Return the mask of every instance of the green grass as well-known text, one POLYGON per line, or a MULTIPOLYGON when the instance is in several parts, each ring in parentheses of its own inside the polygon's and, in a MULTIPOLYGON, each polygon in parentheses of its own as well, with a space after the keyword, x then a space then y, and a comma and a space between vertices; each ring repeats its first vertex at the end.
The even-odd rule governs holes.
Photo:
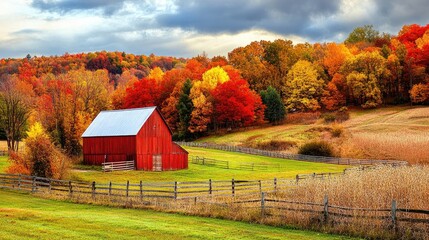
POLYGON ((154 172, 138 171, 116 172, 104 173, 100 171, 80 171, 73 171, 72 178, 76 180, 104 182, 125 182, 128 180, 132 182, 137 182, 141 180, 146 181, 193 181, 213 179, 214 180, 247 179, 263 180, 277 178, 293 178, 298 174, 319 172, 338 172, 342 171, 347 167, 338 165, 306 162, 273 158, 261 156, 252 155, 200 148, 186 147, 189 152, 189 169, 176 171, 154 172), (192 164, 191 161, 192 156, 202 156, 219 160, 228 160, 230 164, 247 163, 258 163, 279 164, 284 167, 282 171, 278 171, 275 167, 269 171, 259 171, 241 170, 225 169, 214 167, 192 164))
POLYGON ((225 220, 180 215, 180 214, 163 213, 146 210, 127 209, 99 206, 78 204, 37 198, 27 194, 3 190, 0 190, 0 239, 7 239, 298 239, 350 239, 343 236, 325 234, 315 232, 268 226, 225 220))
POLYGON ((9 165, 10 164, 8 160, 8 157, 6 156, 0 156, 0 173, 4 173, 6 169, 9 165))

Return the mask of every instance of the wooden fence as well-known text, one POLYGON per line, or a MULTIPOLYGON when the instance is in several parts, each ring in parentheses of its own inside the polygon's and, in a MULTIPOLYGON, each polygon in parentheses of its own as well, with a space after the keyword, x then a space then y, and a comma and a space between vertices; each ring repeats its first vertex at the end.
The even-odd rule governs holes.
POLYGON ((106 162, 102 163, 102 169, 104 172, 117 171, 131 170, 135 170, 135 166, 134 161, 122 161, 118 162, 106 162))
POLYGON ((18 174, 0 174, 0 188, 23 190, 34 192, 51 192, 55 191, 61 193, 90 195, 93 197, 101 195, 106 196, 116 196, 142 198, 168 198, 177 199, 212 196, 232 196, 252 194, 264 191, 275 191, 292 187, 296 187, 296 181, 289 179, 257 180, 243 180, 217 181, 211 180, 205 181, 181 182, 177 181, 173 182, 144 182, 132 183, 128 181, 125 183, 115 183, 111 182, 107 183, 87 182, 58 180, 18 174))
POLYGON ((313 162, 317 162, 334 164, 345 165, 373 165, 378 164, 401 165, 406 165, 409 163, 405 161, 389 160, 363 159, 343 158, 330 157, 316 156, 297 154, 284 153, 280 152, 263 150, 251 148, 236 146, 221 145, 208 143, 186 142, 175 142, 182 146, 196 147, 214 149, 226 151, 243 153, 278 158, 295 160, 313 162))
MULTIPOLYGON (((298 222, 304 219, 319 219, 318 222, 331 225, 348 223, 352 225, 361 220, 368 220, 367 224, 377 223, 388 224, 387 229, 393 229, 404 224, 411 224, 412 231, 429 231, 429 210, 417 209, 399 208, 397 202, 393 199, 391 206, 387 208, 374 209, 335 205, 330 203, 327 195, 321 202, 308 202, 284 198, 282 192, 287 189, 299 187, 296 181, 287 179, 277 179, 261 181, 257 180, 206 181, 194 182, 160 182, 116 183, 101 183, 57 180, 32 176, 11 174, 0 174, 0 188, 20 190, 42 194, 52 194, 71 199, 78 199, 84 202, 106 201, 113 202, 121 206, 131 206, 135 204, 163 206, 165 210, 171 211, 189 205, 191 210, 197 206, 203 207, 207 204, 224 208, 227 215, 229 211, 242 211, 247 214, 250 210, 259 214, 258 219, 263 219, 267 217, 280 219, 282 223, 291 223, 298 222)), ((320 178, 328 178, 332 175, 309 174, 311 175, 297 175, 297 179, 320 178)))
POLYGON ((365 218, 369 219, 386 221, 390 222, 390 226, 396 227, 400 222, 429 224, 429 210, 416 209, 398 208, 397 200, 392 200, 391 208, 380 208, 376 209, 372 208, 357 208, 345 206, 340 206, 329 204, 328 196, 325 196, 322 202, 306 202, 283 199, 277 198, 275 194, 262 192, 259 199, 242 200, 233 202, 235 204, 247 204, 247 207, 252 207, 252 205, 260 208, 261 214, 262 217, 269 216, 273 216, 284 217, 287 212, 297 212, 314 214, 322 217, 323 222, 327 222, 336 217, 342 217, 341 222, 358 218, 359 219, 365 218))
POLYGON ((235 164, 225 160, 220 160, 203 157, 197 156, 193 156, 191 160, 193 164, 197 164, 202 165, 216 167, 226 169, 244 170, 251 171, 271 171, 276 170, 280 171, 286 167, 279 164, 257 163, 235 163, 235 164))

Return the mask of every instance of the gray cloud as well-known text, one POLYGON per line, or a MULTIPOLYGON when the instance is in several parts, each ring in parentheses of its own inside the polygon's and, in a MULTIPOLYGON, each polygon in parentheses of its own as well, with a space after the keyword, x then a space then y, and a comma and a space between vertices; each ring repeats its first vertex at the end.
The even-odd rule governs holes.
POLYGON ((33 0, 31 4, 32 7, 45 11, 54 12, 62 14, 71 12, 75 11, 88 10, 100 10, 104 14, 109 15, 113 14, 121 9, 123 5, 126 0, 61 0, 57 1, 49 0, 33 0))
POLYGON ((318 1, 310 0, 277 0, 255 1, 241 0, 220 2, 216 0, 200 1, 179 0, 177 3, 178 7, 176 13, 163 14, 157 18, 160 25, 172 27, 178 27, 192 29, 202 33, 234 33, 251 29, 264 29, 278 33, 285 34, 306 34, 305 28, 311 23, 311 17, 320 17, 333 15, 339 10, 340 1, 322 0, 318 1))

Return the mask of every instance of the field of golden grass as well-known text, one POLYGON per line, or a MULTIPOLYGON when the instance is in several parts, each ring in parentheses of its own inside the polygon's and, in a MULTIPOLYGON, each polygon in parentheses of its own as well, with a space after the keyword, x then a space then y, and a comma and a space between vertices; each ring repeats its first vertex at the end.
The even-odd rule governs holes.
POLYGON ((207 142, 211 143, 261 148, 273 146, 272 141, 276 141, 292 147, 279 149, 284 152, 297 153, 298 147, 306 142, 316 139, 322 139, 329 142, 334 146, 336 155, 341 157, 362 158, 405 160, 411 163, 429 164, 429 107, 396 106, 367 110, 351 110, 350 119, 340 124, 325 124, 322 119, 309 121, 306 116, 302 116, 298 114, 290 114, 291 120, 282 125, 265 127, 221 135, 215 135, 199 139, 198 142, 207 142), (342 137, 332 137, 332 129, 339 127, 343 130, 342 137), (302 117, 302 122, 298 119, 302 117))

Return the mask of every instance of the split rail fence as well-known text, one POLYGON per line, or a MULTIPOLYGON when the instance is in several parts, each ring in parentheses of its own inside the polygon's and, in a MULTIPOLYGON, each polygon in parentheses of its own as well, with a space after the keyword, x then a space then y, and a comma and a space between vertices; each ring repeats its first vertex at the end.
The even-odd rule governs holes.
MULTIPOLYGON (((157 182, 119 183, 101 183, 58 180, 17 174, 0 174, 0 188, 28 191, 32 193, 60 195, 72 199, 78 199, 85 198, 91 200, 105 199, 116 202, 126 207, 129 202, 145 204, 156 204, 158 200, 166 201, 167 210, 176 203, 186 204, 196 206, 195 204, 208 204, 220 206, 230 211, 255 211, 260 213, 260 218, 271 217, 277 217, 285 221, 294 217, 300 218, 305 217, 312 219, 317 218, 324 223, 348 223, 353 224, 355 220, 366 219, 380 222, 390 229, 409 223, 415 229, 425 231, 429 229, 429 210, 400 208, 394 199, 391 206, 383 209, 352 208, 353 207, 330 204, 327 196, 320 202, 305 202, 282 198, 282 192, 288 188, 300 187, 297 181, 288 179, 258 180, 249 181, 245 180, 217 181, 183 182, 157 182)), ((332 175, 311 174, 307 175, 297 175, 297 179, 320 178, 328 178, 332 175)))
POLYGON ((208 143, 186 142, 175 142, 182 146, 205 148, 226 151, 243 153, 278 158, 295 160, 313 162, 317 162, 334 164, 345 165, 374 165, 378 164, 401 165, 406 165, 409 163, 405 161, 389 160, 365 159, 342 158, 330 157, 316 156, 297 154, 284 153, 280 152, 263 150, 251 148, 236 146, 221 145, 208 143))

